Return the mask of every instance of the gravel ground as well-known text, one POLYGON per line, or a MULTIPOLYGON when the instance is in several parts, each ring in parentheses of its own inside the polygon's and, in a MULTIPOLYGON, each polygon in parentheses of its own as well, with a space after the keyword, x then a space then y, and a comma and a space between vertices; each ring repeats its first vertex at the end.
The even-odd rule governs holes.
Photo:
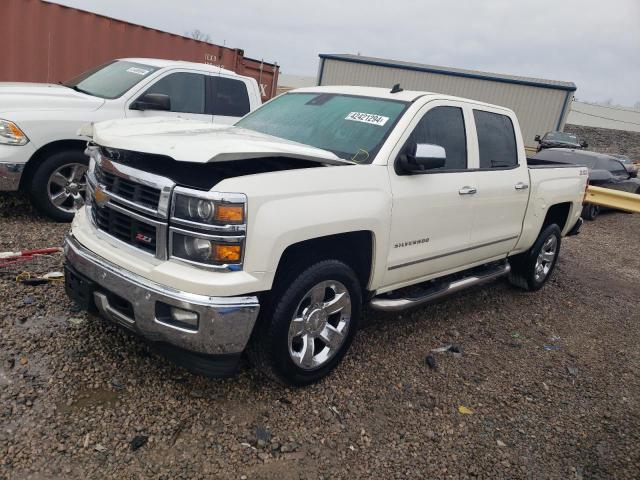
MULTIPOLYGON (((262 479, 377 478, 638 478, 640 467, 640 316, 637 299, 640 280, 640 215, 606 213, 585 227, 580 236, 565 240, 555 276, 543 290, 529 295, 501 282, 401 315, 371 314, 340 368, 321 384, 297 391, 268 383, 248 367, 235 379, 213 380, 190 375, 148 350, 145 344, 96 318, 77 311, 65 296, 61 282, 32 287, 14 283, 16 271, 0 270, 0 479, 77 478, 236 478, 262 479), (424 364, 431 349, 447 344, 459 345, 463 354, 435 353, 436 371, 424 364)), ((67 227, 36 216, 18 196, 0 196, 0 251, 60 245, 67 227)), ((52 256, 21 266, 34 275, 61 269, 62 257, 52 256)))

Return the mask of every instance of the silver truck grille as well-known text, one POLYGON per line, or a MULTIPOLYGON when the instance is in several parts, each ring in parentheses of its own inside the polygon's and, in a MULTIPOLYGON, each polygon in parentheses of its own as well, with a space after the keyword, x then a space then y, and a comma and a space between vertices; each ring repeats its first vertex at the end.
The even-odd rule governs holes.
POLYGON ((89 217, 96 228, 113 238, 162 260, 168 259, 167 249, 169 204, 172 190, 175 185, 170 179, 140 171, 115 163, 99 154, 94 154, 95 167, 87 175, 88 182, 86 203, 89 217))

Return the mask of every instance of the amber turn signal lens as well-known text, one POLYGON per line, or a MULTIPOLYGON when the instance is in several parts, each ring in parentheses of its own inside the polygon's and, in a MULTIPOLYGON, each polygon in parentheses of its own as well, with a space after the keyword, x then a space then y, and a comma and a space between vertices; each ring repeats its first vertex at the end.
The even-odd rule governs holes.
POLYGON ((234 245, 214 244, 213 246, 212 259, 217 262, 233 262, 238 263, 241 259, 241 245, 234 245))
POLYGON ((242 223, 244 219, 244 205, 238 205, 216 204, 214 219, 219 222, 242 223))

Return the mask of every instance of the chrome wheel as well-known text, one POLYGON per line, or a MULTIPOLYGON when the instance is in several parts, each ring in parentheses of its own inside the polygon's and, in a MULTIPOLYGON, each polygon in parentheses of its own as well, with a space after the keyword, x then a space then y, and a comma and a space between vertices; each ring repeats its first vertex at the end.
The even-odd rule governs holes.
POLYGON ((75 213, 84 203, 84 195, 86 188, 86 183, 85 174, 87 169, 86 165, 79 163, 71 163, 62 166, 55 170, 49 178, 47 190, 49 201, 58 209, 67 213, 75 213))
POLYGON ((351 299, 347 289, 341 282, 330 280, 318 283, 305 294, 295 310, 293 317, 290 323, 288 337, 289 354, 294 363, 299 367, 305 370, 311 370, 321 367, 333 357, 340 349, 347 337, 351 318, 351 299))
POLYGON ((537 282, 543 282, 548 275, 552 267, 557 254, 558 242, 556 235, 550 235, 544 242, 538 256, 536 261, 534 274, 537 282))

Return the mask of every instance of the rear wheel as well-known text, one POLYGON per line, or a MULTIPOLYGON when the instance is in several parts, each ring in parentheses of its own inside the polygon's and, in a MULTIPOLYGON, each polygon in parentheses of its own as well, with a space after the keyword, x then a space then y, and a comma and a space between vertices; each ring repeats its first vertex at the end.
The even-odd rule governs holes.
POLYGON ((32 179, 29 191, 32 202, 42 213, 59 222, 68 222, 72 220, 75 213, 84 203, 84 196, 86 188, 86 171, 88 167, 88 158, 82 151, 70 150, 56 153, 50 156, 38 167, 32 179))
POLYGON ((259 326, 252 339, 248 352, 255 366, 272 379, 291 385, 306 385, 320 380, 336 367, 348 350, 358 326, 362 308, 362 296, 360 284, 354 271, 346 264, 337 260, 324 260, 302 270, 283 286, 274 288, 270 304, 261 315, 259 326))
POLYGON ((512 284, 518 287, 526 290, 533 291, 540 289, 548 280, 551 276, 556 265, 560 249, 561 239, 561 233, 560 229, 556 224, 552 224, 543 229, 538 238, 530 250, 511 259, 511 271, 509 275, 509 279, 512 284))
POLYGON ((582 217, 586 220, 593 221, 599 215, 600 211, 600 207, 597 205, 592 204, 588 204, 583 207, 582 213, 582 217))

